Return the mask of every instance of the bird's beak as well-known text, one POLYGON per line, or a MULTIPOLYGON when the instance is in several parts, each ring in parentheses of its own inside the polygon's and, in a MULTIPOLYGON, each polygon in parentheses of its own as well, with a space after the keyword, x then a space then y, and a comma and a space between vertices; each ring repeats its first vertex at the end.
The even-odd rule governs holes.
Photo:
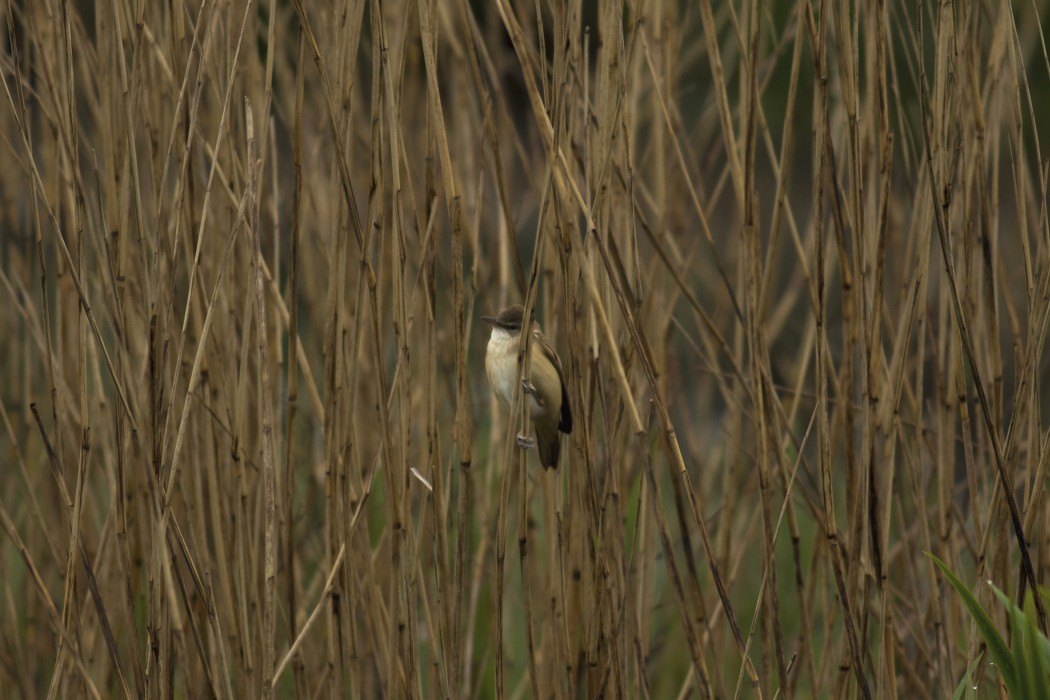
POLYGON ((481 320, 491 326, 496 325, 497 319, 496 317, 488 316, 481 316, 481 320))

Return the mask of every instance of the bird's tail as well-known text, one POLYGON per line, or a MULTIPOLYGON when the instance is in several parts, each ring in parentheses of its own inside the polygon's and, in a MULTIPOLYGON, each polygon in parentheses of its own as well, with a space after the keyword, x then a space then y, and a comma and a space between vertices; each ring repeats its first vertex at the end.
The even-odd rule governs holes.
POLYGON ((545 469, 557 469, 559 464, 560 448, 560 435, 556 429, 552 432, 552 436, 537 434, 537 445, 541 462, 545 469))

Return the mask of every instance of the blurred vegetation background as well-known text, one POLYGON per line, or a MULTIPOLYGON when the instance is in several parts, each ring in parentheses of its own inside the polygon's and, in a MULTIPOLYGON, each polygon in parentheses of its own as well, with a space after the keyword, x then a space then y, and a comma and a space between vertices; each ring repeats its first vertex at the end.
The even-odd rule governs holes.
POLYGON ((1043 0, 1024 2, 544 0, 2 1, 0 228, 0 697, 948 697, 999 697, 1004 691, 965 606, 924 551, 943 559, 1008 630, 988 580, 1020 601, 1049 577, 1047 331, 1050 326, 1050 229, 1047 218, 1050 75, 1043 0), (526 303, 562 357, 576 422, 556 473, 513 440, 528 425, 497 406, 483 378, 487 328, 477 319, 512 303, 526 303))

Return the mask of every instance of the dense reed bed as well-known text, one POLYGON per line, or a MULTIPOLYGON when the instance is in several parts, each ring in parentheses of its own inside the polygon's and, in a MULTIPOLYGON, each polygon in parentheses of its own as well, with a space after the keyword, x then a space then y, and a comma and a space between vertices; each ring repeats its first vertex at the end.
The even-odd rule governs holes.
POLYGON ((1047 2, 758 1, 422 0, 3 1, 0 114, 0 697, 46 697, 556 697, 947 697, 963 682, 980 698, 1000 695, 971 616, 924 552, 937 554, 1008 624, 986 581, 1020 598, 1050 576, 1047 385, 1050 239, 1046 205, 1050 70, 1043 33, 1047 2), (561 355, 576 420, 558 471, 547 472, 513 438, 524 425, 495 404, 482 371, 487 329, 478 319, 511 303, 526 303, 561 355))

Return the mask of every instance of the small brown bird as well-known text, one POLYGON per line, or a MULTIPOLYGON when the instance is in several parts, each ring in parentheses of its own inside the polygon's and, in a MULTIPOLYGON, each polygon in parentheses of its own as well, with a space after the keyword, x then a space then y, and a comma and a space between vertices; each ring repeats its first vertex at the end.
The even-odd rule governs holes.
MULTIPOLYGON (((522 382, 522 388, 531 399, 530 416, 536 435, 535 442, 519 434, 518 441, 524 447, 538 446, 540 460, 545 469, 556 469, 559 463, 560 445, 560 432, 567 434, 572 432, 572 415, 559 357, 540 330, 538 324, 533 323, 533 336, 530 345, 530 366, 531 382, 522 382)), ((517 372, 517 359, 524 314, 524 308, 518 304, 502 310, 497 317, 483 316, 482 320, 493 327, 486 353, 485 366, 489 382, 500 403, 509 409, 513 400, 514 384, 517 372)))

